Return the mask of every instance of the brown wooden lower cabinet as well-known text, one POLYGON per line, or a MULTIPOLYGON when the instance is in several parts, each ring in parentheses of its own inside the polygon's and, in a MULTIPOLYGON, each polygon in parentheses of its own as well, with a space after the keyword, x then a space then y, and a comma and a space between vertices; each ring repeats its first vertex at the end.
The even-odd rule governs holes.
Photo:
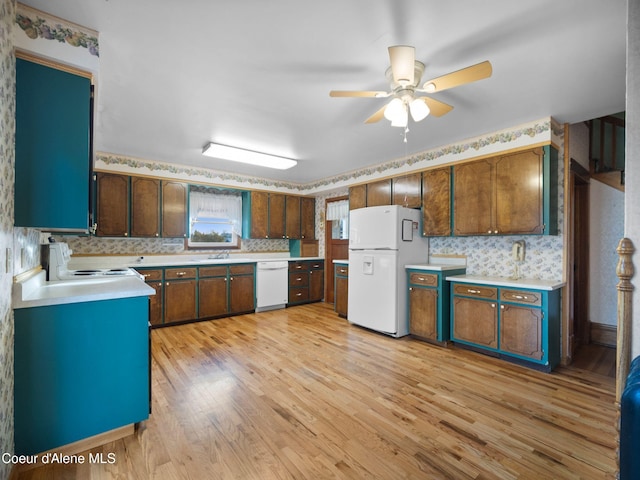
POLYGON ((197 319, 197 303, 196 305, 197 279, 190 279, 186 280, 167 280, 164 287, 165 305, 164 324, 197 319))
POLYGON ((229 313, 232 314, 251 311, 255 310, 254 275, 243 275, 231 274, 229 278, 229 313))
POLYGON ((542 340, 542 311, 537 308, 533 308, 508 305, 501 305, 500 310, 501 321, 500 322, 500 334, 501 350, 537 360, 541 359, 543 355, 542 340))
POLYGON ((453 306, 453 333, 452 335, 454 340, 462 340, 476 345, 494 349, 498 348, 498 328, 497 303, 481 300, 454 297, 453 306))
POLYGON ((156 290, 156 295, 150 297, 150 321, 153 326, 158 326, 221 317, 239 313, 247 313, 255 310, 255 264, 237 264, 204 266, 196 268, 192 267, 150 268, 139 268, 138 270, 145 278, 146 283, 156 290))
POLYGON ((200 278, 198 284, 199 293, 198 302, 199 307, 198 312, 198 318, 206 318, 224 315, 228 312, 227 289, 228 283, 226 273, 224 277, 200 278))
POLYGON ((321 301, 324 297, 324 260, 305 260, 303 261, 289 261, 289 294, 288 305, 294 305, 308 302, 321 301))
POLYGON ((349 268, 347 264, 336 263, 338 264, 334 264, 334 309, 340 317, 347 318, 348 308, 348 280, 349 268))
POLYGON ((560 289, 558 285, 549 289, 527 288, 516 288, 509 286, 491 286, 452 282, 453 299, 452 340, 462 346, 467 345, 483 351, 489 351, 502 358, 545 371, 551 371, 560 361, 561 318, 560 289))
POLYGON ((434 288, 423 288, 409 287, 409 316, 410 334, 426 339, 437 341, 438 299, 438 290, 434 288))

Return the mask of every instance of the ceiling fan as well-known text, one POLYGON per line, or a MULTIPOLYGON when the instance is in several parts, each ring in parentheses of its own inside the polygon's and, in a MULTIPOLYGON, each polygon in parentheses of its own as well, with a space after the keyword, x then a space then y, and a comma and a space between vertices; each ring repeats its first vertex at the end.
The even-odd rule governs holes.
POLYGON ((409 115, 416 122, 420 121, 430 114, 439 117, 452 110, 453 106, 427 96, 417 96, 416 93, 435 93, 490 77, 492 73, 492 67, 490 62, 486 61, 452 72, 425 82, 419 87, 425 64, 415 60, 415 47, 402 45, 389 47, 390 67, 386 70, 385 74, 390 84, 390 91, 346 91, 334 90, 330 92, 330 97, 360 97, 383 98, 393 97, 391 101, 377 111, 367 119, 364 123, 374 123, 379 121, 384 117, 391 121, 392 126, 407 128, 409 115))

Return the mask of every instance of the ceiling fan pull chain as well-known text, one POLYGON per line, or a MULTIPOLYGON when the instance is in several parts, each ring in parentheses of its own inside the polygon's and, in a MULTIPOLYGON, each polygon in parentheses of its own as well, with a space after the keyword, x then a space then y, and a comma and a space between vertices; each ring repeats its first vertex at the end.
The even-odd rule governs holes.
POLYGON ((404 137, 403 139, 404 143, 407 143, 407 134, 409 131, 408 125, 406 128, 405 126, 404 133, 404 137))

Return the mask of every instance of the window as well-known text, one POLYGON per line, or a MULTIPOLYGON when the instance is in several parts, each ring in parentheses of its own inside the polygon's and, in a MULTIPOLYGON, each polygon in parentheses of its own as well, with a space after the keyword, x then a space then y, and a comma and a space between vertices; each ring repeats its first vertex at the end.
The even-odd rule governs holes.
POLYGON ((190 217, 188 247, 193 248, 240 248, 240 242, 242 219, 242 198, 239 192, 229 191, 199 187, 192 187, 189 196, 190 217))
POLYGON ((326 219, 332 221, 331 230, 331 239, 348 239, 349 229, 349 200, 340 200, 327 203, 327 208, 326 219))

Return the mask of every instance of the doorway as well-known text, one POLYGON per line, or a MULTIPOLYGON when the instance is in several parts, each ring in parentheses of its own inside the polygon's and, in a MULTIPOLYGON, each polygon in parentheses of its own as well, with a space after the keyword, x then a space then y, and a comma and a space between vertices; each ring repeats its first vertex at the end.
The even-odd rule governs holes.
POLYGON ((579 347, 588 345, 590 341, 589 312, 589 182, 590 176, 588 171, 573 159, 571 159, 569 184, 570 192, 570 223, 569 227, 572 240, 570 256, 571 264, 570 272, 571 278, 571 289, 569 315, 569 357, 574 358, 579 347))
MULTIPOLYGON (((348 219, 336 220, 330 220, 331 215, 327 215, 325 221, 325 302, 330 303, 335 303, 334 267, 333 260, 339 260, 348 259, 348 219)), ((333 197, 325 200, 325 212, 329 212, 329 205, 336 202, 348 202, 348 196, 333 197)))

